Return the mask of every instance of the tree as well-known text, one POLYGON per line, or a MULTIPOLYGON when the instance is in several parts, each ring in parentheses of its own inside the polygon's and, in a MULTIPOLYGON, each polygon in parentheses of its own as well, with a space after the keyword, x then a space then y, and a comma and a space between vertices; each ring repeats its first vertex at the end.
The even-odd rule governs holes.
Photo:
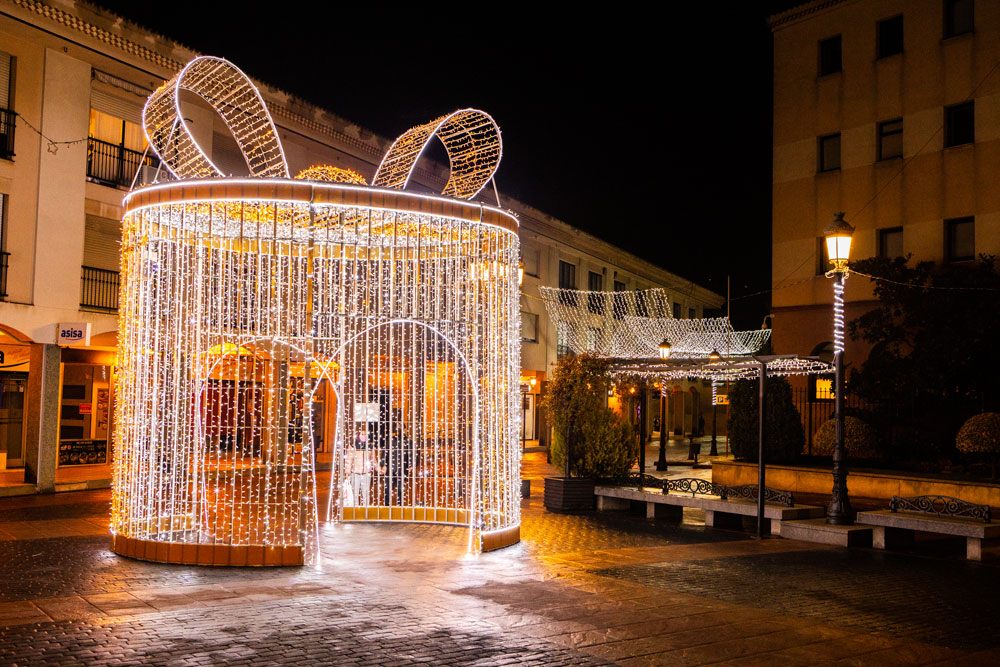
POLYGON ((637 452, 630 423, 606 407, 607 381, 607 361, 586 354, 563 356, 557 363, 542 403, 552 421, 555 432, 552 449, 552 461, 560 468, 565 468, 566 434, 570 437, 570 472, 579 476, 599 478, 612 478, 624 476, 635 462, 637 452))
MULTIPOLYGON (((765 386, 765 462, 774 463, 791 462, 802 450, 805 440, 800 416, 794 404, 791 387, 784 377, 768 377, 765 386)), ((729 444, 736 458, 756 462, 758 458, 759 430, 759 380, 746 380, 735 381, 729 391, 730 417, 728 422, 729 444)))
MULTIPOLYGON (((854 271, 886 279, 873 281, 878 306, 848 324, 851 337, 867 341, 874 346, 866 362, 851 371, 848 391, 878 404, 880 411, 892 420, 894 440, 907 448, 895 453, 910 458, 930 460, 954 453, 953 435, 969 415, 1000 408, 998 388, 990 376, 1000 361, 1000 350, 995 341, 1000 315, 1000 276, 993 256, 981 256, 977 262, 938 266, 928 261, 909 266, 909 258, 871 258, 851 264, 854 271)), ((866 280, 858 274, 851 279, 866 280)))

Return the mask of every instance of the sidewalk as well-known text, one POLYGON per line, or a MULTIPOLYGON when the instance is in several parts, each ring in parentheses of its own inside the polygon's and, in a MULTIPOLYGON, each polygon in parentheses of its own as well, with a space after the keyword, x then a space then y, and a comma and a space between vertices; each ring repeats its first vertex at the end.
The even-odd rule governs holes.
MULTIPOLYGON (((707 529, 696 523, 668 524, 618 512, 563 516, 544 511, 540 493, 522 503, 522 543, 474 558, 465 554, 465 528, 412 524, 320 524, 322 560, 320 568, 205 568, 151 564, 116 556, 107 552, 108 491, 93 491, 0 500, 0 663, 24 665, 76 662, 95 664, 335 664, 620 665, 991 664, 1000 659, 1000 637, 992 630, 1000 600, 982 592, 1000 589, 998 563, 971 564, 960 559, 832 548, 786 540, 752 540, 746 533, 707 529)), ((555 474, 540 452, 526 455, 524 469, 530 479, 555 474)))

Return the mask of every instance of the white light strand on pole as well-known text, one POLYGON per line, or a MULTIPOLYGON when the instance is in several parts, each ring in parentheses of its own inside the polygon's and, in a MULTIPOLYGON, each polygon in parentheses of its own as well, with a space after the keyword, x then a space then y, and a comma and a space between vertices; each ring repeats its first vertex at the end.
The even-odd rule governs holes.
POLYGON ((842 353, 845 348, 845 318, 844 309, 845 299, 844 295, 845 283, 847 276, 847 272, 841 272, 835 277, 834 284, 834 353, 837 354, 842 353))

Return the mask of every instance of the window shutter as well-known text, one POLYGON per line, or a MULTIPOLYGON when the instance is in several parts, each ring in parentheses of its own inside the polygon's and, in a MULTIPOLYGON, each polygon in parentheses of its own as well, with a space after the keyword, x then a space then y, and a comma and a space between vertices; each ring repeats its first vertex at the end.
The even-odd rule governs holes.
POLYGON ((120 271, 121 241, 121 225, 118 221, 94 216, 87 216, 85 227, 84 265, 96 268, 114 271, 120 271))
POLYGON ((108 114, 120 119, 141 125, 141 107, 127 100, 122 99, 101 91, 92 89, 91 94, 91 107, 97 110, 108 114))
POLYGON ((12 60, 10 55, 4 52, 0 51, 0 108, 6 109, 10 108, 10 101, 9 97, 10 91, 11 65, 12 60))

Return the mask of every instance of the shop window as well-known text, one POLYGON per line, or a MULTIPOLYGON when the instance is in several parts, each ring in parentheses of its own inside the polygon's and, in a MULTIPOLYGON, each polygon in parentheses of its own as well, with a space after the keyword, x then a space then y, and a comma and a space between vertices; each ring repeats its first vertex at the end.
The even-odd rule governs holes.
POLYGON ((877 160, 884 160, 901 157, 903 152, 903 123, 902 118, 878 123, 878 151, 877 160))
POLYGON ((961 104, 945 107, 945 147, 949 147, 972 143, 976 140, 974 131, 975 123, 974 102, 970 101, 961 104))
POLYGON ((825 172, 841 169, 841 137, 840 133, 833 134, 819 137, 818 142, 818 153, 819 157, 818 166, 818 172, 825 172))
POLYGON ((974 29, 974 0, 945 0, 944 5, 944 38, 948 38, 963 34, 972 32, 974 29))
MULTIPOLYGON (((822 376, 810 375, 808 380, 809 390, 809 400, 813 402, 822 401, 831 401, 835 399, 834 384, 834 379, 833 375, 824 375, 822 376)), ((834 353, 833 342, 827 341, 814 346, 810 356, 818 357, 822 361, 829 363, 833 363, 834 353)))
POLYGON ((945 220, 945 251, 946 261, 950 262, 969 261, 975 258, 975 225, 973 217, 945 220))
POLYGON ((878 256, 889 259, 903 256, 903 227, 895 227, 878 230, 878 256))
POLYGON ((842 71, 842 58, 841 35, 819 41, 819 76, 824 76, 842 71))
POLYGON ((877 57, 881 59, 904 52, 903 51, 903 16, 900 15, 877 22, 877 57))
POLYGON ((110 401, 111 389, 110 366, 76 363, 65 363, 63 369, 59 431, 60 435, 58 462, 59 467, 68 466, 108 463, 108 444, 111 427, 110 423, 111 407, 110 401))

